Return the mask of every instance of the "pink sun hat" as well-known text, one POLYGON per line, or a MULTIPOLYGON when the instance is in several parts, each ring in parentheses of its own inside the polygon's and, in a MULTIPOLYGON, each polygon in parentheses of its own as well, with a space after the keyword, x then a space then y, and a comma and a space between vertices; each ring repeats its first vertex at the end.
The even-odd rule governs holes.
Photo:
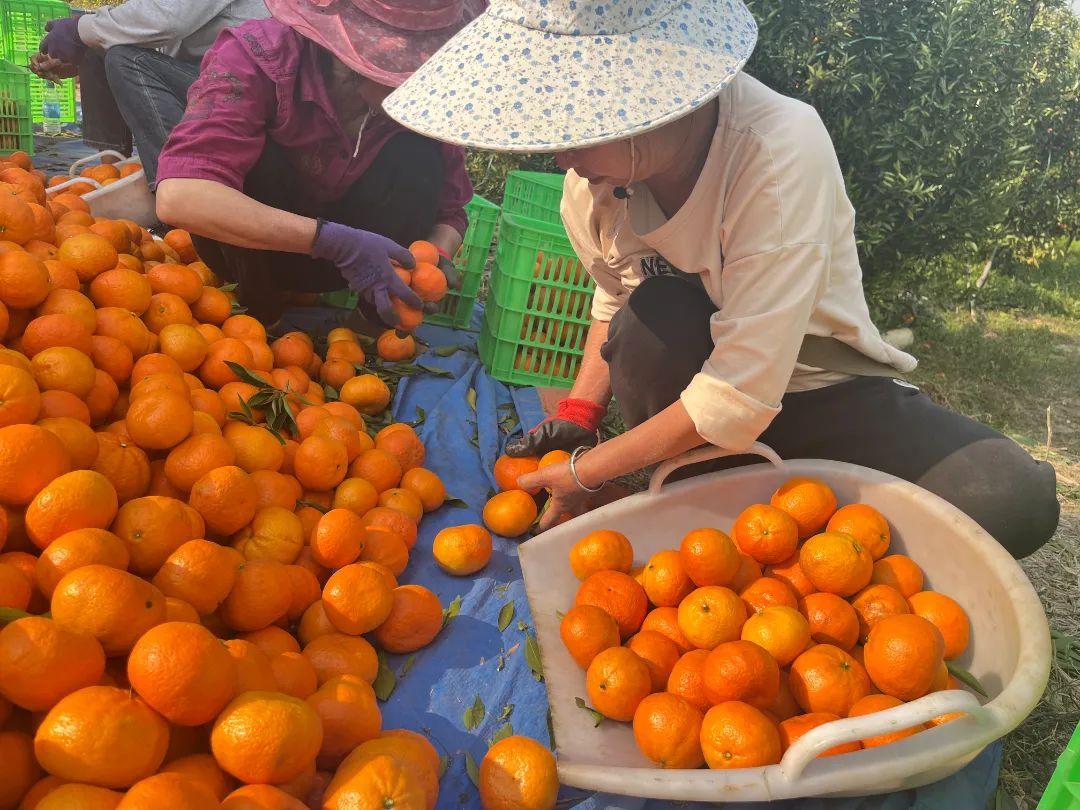
POLYGON ((330 52, 345 64, 362 75, 382 85, 397 87, 457 32, 484 10, 487 0, 266 0, 266 4, 273 17, 330 52))

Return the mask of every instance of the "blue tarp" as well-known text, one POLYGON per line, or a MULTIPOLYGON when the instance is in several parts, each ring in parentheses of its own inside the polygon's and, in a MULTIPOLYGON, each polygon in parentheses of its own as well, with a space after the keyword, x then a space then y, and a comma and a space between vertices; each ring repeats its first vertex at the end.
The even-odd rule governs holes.
MULTIPOLYGON (((422 410, 425 419, 417 429, 428 451, 425 466, 437 473, 447 486, 448 493, 468 506, 446 506, 424 518, 419 537, 401 581, 422 584, 436 592, 445 608, 460 598, 458 612, 432 644, 411 656, 389 656, 385 661, 397 678, 393 693, 383 707, 383 727, 411 728, 430 738, 446 760, 438 808, 480 807, 477 792, 467 772, 467 755, 479 764, 493 735, 509 722, 513 731, 549 744, 546 692, 525 659, 525 640, 533 631, 515 541, 497 537, 489 566, 473 577, 454 577, 441 572, 430 555, 433 536, 444 527, 480 522, 481 509, 495 486, 491 470, 507 439, 514 412, 522 425, 531 426, 544 417, 536 389, 508 387, 488 376, 475 353, 475 333, 424 326, 418 334, 432 346, 461 346, 462 350, 442 358, 428 351, 418 362, 450 372, 449 379, 428 373, 401 379, 392 408, 398 421, 413 421, 422 410), (505 630, 499 631, 499 614, 512 603, 514 614, 505 630)), ((996 788, 1001 750, 995 743, 955 776, 921 789, 863 799, 811 800, 727 806, 844 810, 868 808, 938 810, 983 807, 996 788)), ((560 806, 594 810, 609 808, 644 810, 704 807, 708 805, 651 801, 606 794, 591 794, 563 787, 560 806)), ((313 323, 291 320, 287 328, 303 328, 313 323)))

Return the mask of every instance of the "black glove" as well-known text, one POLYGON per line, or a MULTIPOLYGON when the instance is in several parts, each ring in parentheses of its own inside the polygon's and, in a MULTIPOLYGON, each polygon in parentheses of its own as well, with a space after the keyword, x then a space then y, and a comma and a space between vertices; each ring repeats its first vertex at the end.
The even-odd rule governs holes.
POLYGON ((556 415, 543 421, 522 437, 507 443, 505 450, 506 454, 513 457, 540 456, 553 450, 563 450, 570 452, 581 446, 595 447, 599 440, 597 429, 606 411, 604 407, 588 400, 567 398, 559 402, 556 415))

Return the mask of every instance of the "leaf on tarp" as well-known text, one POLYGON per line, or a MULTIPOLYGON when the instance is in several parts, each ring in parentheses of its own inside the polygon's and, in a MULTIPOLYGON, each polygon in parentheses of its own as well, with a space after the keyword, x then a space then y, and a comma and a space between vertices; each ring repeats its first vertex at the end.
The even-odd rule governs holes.
POLYGON ((534 677, 538 681, 542 681, 544 677, 543 665, 538 644, 535 637, 531 634, 526 637, 525 646, 525 659, 534 677))
POLYGON ((479 789, 479 772, 478 767, 471 753, 466 750, 465 755, 466 770, 470 780, 479 789))
POLYGON ((224 361, 227 366, 241 381, 246 382, 260 389, 268 387, 266 381, 254 375, 247 368, 240 364, 232 361, 224 361))
POLYGON ((513 712, 516 704, 507 704, 503 706, 503 707, 498 719, 499 722, 504 722, 508 720, 513 712))
POLYGON ((474 434, 474 435, 469 436, 468 440, 470 444, 479 449, 479 441, 478 436, 474 434))
POLYGON ((386 660, 384 655, 380 653, 379 658, 379 664, 376 678, 372 684, 373 689, 378 699, 385 702, 392 694, 396 686, 396 677, 393 672, 387 665, 386 660))
POLYGON ((417 368, 427 373, 437 377, 452 378, 453 376, 451 372, 437 367, 421 363, 415 363, 417 368))
POLYGON ((497 672, 501 672, 505 667, 505 663, 506 659, 504 654, 499 654, 496 669, 497 672))
POLYGON ((313 508, 325 515, 331 509, 317 502, 305 499, 298 499, 296 503, 300 506, 305 506, 313 508))
POLYGON ((604 719, 603 715, 588 705, 584 699, 580 697, 575 697, 575 704, 581 709, 585 710, 592 716, 594 728, 599 726, 604 719))
POLYGON ((472 705, 466 710, 463 716, 463 724, 467 730, 472 731, 482 723, 486 715, 486 709, 481 697, 477 694, 472 705))
POLYGON ((496 489, 490 488, 489 489, 487 493, 486 500, 491 500, 497 493, 496 489))
POLYGON ((500 727, 490 739, 490 745, 493 746, 499 742, 513 735, 513 727, 508 723, 500 727))
POLYGON ((441 629, 445 630, 449 625, 457 616, 460 610, 462 598, 459 593, 443 611, 443 623, 441 629))
POLYGON ((472 410, 476 412, 477 406, 477 393, 474 388, 470 387, 466 393, 466 400, 472 410))
POLYGON ((459 508, 469 508, 469 505, 463 500, 459 498, 451 496, 446 498, 443 505, 459 508))
POLYGON ((522 632, 526 632, 529 628, 529 626, 523 619, 519 619, 517 625, 517 629, 522 632))
POLYGON ((958 680, 979 694, 984 697, 988 697, 988 693, 976 677, 969 672, 952 661, 946 661, 945 663, 950 674, 958 680))
POLYGON ((412 653, 406 660, 398 673, 398 677, 402 679, 407 675, 415 663, 416 659, 416 655, 412 653))
POLYGON ((440 755, 439 760, 438 779, 441 780, 447 769, 449 763, 448 759, 446 755, 440 755))
POLYGON ((231 282, 222 285, 218 288, 223 292, 231 292, 237 289, 238 284, 235 282, 231 282))
POLYGON ((461 345, 450 345, 448 346, 442 346, 434 348, 432 352, 435 356, 442 357, 448 357, 460 351, 464 350, 465 347, 461 345))
POLYGON ((510 583, 502 583, 494 586, 494 592, 501 594, 505 594, 508 590, 510 586, 510 583))
POLYGON ((503 605, 498 616, 498 628, 500 632, 505 631, 514 617, 515 613, 515 604, 511 601, 503 605))
POLYGON ((422 425, 426 420, 426 410, 420 405, 415 406, 416 417, 413 421, 409 423, 414 428, 422 425))

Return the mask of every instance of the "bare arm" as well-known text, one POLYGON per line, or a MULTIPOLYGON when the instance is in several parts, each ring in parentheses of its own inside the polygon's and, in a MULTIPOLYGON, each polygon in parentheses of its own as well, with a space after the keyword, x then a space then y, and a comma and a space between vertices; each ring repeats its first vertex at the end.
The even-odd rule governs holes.
POLYGON ((214 240, 241 247, 305 254, 310 253, 316 232, 316 220, 271 207, 249 197, 242 192, 212 180, 180 178, 167 178, 158 184, 156 195, 158 217, 165 223, 214 240))
POLYGON ((607 363, 600 354, 600 350, 607 339, 610 322, 593 319, 585 344, 582 364, 569 397, 588 400, 605 407, 611 398, 609 369, 607 363))
POLYGON ((449 225, 443 224, 437 224, 433 229, 428 240, 439 248, 446 252, 452 258, 460 246, 463 238, 456 229, 449 225))

